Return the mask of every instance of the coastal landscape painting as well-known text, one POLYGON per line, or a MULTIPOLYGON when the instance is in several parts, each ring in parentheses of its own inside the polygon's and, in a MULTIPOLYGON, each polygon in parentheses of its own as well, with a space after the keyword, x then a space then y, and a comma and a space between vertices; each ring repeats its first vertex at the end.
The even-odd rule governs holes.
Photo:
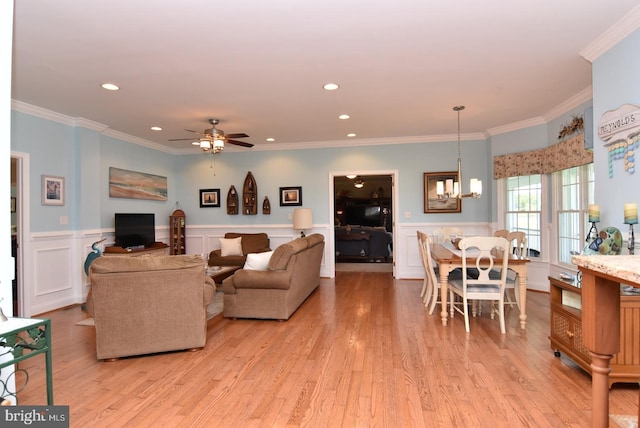
POLYGON ((116 198, 143 199, 167 201, 167 178, 162 176, 121 169, 113 167, 109 167, 109 196, 116 198))

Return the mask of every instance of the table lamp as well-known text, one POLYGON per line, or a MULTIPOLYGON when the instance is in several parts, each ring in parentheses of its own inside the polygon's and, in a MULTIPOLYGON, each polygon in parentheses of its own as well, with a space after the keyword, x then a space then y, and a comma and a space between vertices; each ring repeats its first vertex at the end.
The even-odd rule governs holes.
POLYGON ((628 246, 629 254, 633 255, 635 246, 634 237, 633 224, 638 224, 638 209, 636 203, 625 203, 624 206, 624 224, 629 224, 629 231, 628 246))
POLYGON ((313 223, 312 210, 309 208, 295 208, 293 214, 293 228, 297 230, 301 230, 301 237, 305 237, 304 229, 310 229, 313 227, 313 223))

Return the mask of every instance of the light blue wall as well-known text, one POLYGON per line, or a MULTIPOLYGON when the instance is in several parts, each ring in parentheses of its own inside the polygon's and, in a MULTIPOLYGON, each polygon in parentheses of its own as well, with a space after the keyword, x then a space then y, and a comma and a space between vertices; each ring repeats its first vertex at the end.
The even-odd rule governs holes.
POLYGON ((597 135, 597 126, 603 113, 609 110, 614 110, 624 104, 631 104, 640 105, 640 43, 640 30, 636 30, 593 62, 593 97, 594 119, 594 166, 596 187, 595 188, 595 202, 601 206, 601 225, 618 227, 626 233, 628 226, 623 224, 623 209, 624 203, 634 202, 640 204, 640 171, 630 174, 624 170, 624 164, 622 160, 613 161, 613 177, 609 177, 608 149, 604 147, 604 143, 597 135))
POLYGON ((157 226, 166 225, 177 200, 188 215, 188 225, 286 224, 291 221, 288 217, 293 207, 279 207, 279 187, 302 186, 303 206, 313 208, 315 224, 331 223, 329 211, 330 173, 350 171, 398 171, 399 204, 394 208, 400 213, 411 212, 411 217, 398 216, 399 222, 484 222, 489 220, 490 194, 490 154, 488 141, 462 141, 462 148, 464 192, 470 177, 480 178, 485 184, 485 196, 478 200, 464 200, 462 214, 425 214, 423 206, 423 172, 455 171, 457 164, 457 146, 453 141, 397 145, 276 151, 256 151, 226 152, 214 158, 205 154, 173 155, 106 136, 94 130, 57 122, 13 111, 12 150, 29 153, 31 165, 30 225, 33 232, 112 229, 114 212, 154 212, 157 226), (168 201, 111 198, 108 192, 109 166, 163 176, 168 180, 168 201), (271 215, 244 215, 228 216, 225 207, 227 190, 232 183, 240 193, 244 179, 249 170, 257 180, 260 206, 264 197, 268 195, 272 208, 271 215), (63 207, 42 206, 40 202, 40 177, 42 173, 65 177, 66 199, 63 207), (221 189, 221 208, 199 208, 199 189, 217 188, 221 189), (60 216, 69 217, 69 225, 60 225, 60 216))
MULTIPOLYGON (((291 223, 286 214, 291 214, 293 207, 279 207, 279 187, 302 186, 303 206, 313 209, 315 223, 322 224, 330 223, 328 208, 330 189, 329 175, 334 172, 397 170, 400 205, 396 208, 399 213, 411 212, 411 217, 399 216, 399 222, 436 222, 487 221, 489 204, 486 199, 463 201, 463 212, 459 214, 442 215, 424 214, 423 201, 423 173, 435 171, 454 171, 457 166, 457 148, 453 142, 433 143, 277 151, 260 151, 226 152, 215 158, 214 168, 210 155, 179 156, 176 161, 181 177, 180 204, 190 218, 191 224, 252 224, 271 223, 276 224, 291 223), (267 195, 271 203, 271 215, 262 215, 260 210, 257 216, 228 216, 224 207, 227 191, 232 184, 241 192, 243 182, 248 170, 252 172, 258 184, 259 202, 267 195), (221 190, 222 208, 199 208, 199 189, 217 188, 221 190)), ((462 144, 464 178, 478 177, 488 184, 489 177, 486 163, 488 146, 486 141, 473 141, 462 144)))
POLYGON ((175 159, 172 155, 105 136, 101 136, 100 149, 100 163, 99 169, 90 171, 100 177, 98 189, 100 196, 100 223, 103 228, 114 228, 114 213, 119 212, 148 213, 155 213, 156 226, 168 226, 169 215, 173 210, 178 193, 180 169, 175 166, 175 159), (162 201, 135 199, 113 198, 109 196, 109 167, 111 167, 167 177, 168 201, 162 201))
POLYGON ((74 185, 76 181, 76 159, 78 152, 74 134, 74 128, 57 122, 35 118, 28 114, 12 111, 11 130, 11 149, 15 151, 30 153, 30 187, 29 202, 31 216, 30 220, 31 232, 73 230, 77 219, 76 203, 74 185), (65 206, 41 206, 41 178, 42 174, 65 177, 65 206), (68 218, 68 225, 60 225, 60 219, 63 215, 68 218))

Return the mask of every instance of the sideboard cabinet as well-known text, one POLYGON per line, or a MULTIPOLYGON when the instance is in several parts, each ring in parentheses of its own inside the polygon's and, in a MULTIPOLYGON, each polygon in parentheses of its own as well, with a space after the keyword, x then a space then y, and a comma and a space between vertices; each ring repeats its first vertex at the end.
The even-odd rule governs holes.
MULTIPOLYGON (((591 373, 591 357, 582 340, 581 288, 572 282, 549 276, 550 286, 550 337, 551 347, 559 358, 561 351, 587 372, 591 373)), ((625 295, 621 293, 620 314, 620 350, 611 361, 611 372, 609 378, 609 386, 617 382, 637 383, 640 378, 640 319, 640 295, 625 295)))

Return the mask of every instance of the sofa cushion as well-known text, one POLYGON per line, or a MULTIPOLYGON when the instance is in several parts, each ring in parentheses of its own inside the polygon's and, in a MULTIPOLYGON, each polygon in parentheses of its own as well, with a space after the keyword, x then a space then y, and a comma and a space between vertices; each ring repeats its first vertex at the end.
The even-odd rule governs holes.
POLYGON ((242 242, 241 244, 242 238, 238 237, 236 238, 221 238, 219 239, 221 247, 221 257, 232 256, 243 256, 242 242))
POLYGON ((227 232, 225 234, 225 238, 242 238, 241 241, 243 255, 246 255, 250 253, 254 253, 268 251, 270 250, 269 245, 269 239, 267 233, 245 233, 227 232))
POLYGON ((270 252, 255 253, 251 253, 247 254, 245 263, 243 269, 250 270, 257 270, 264 271, 268 269, 269 262, 274 251, 268 251, 270 252))

